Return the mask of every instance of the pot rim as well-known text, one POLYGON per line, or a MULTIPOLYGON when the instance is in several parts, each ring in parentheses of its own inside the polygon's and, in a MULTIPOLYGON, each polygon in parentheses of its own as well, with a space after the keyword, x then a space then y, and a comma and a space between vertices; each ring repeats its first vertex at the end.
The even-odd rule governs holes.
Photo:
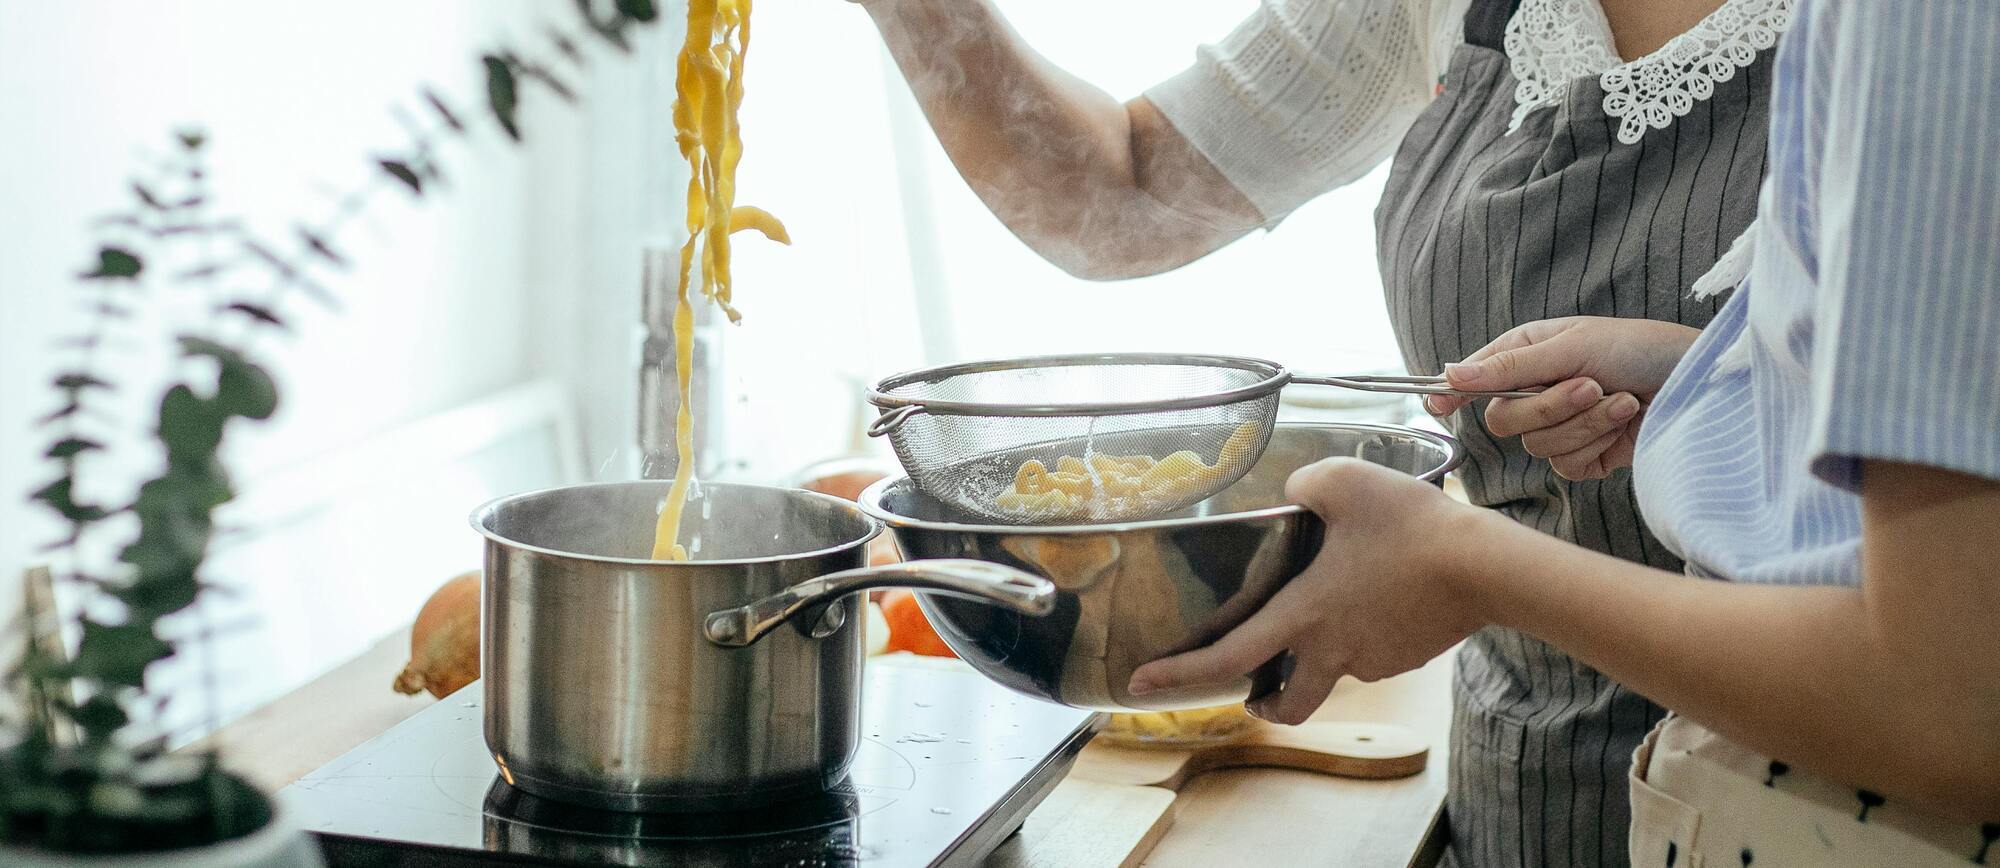
POLYGON ((884 531, 884 523, 850 501, 805 489, 747 483, 703 483, 703 489, 747 489, 778 492, 790 496, 822 501, 857 514, 868 526, 868 532, 854 540, 821 549, 763 557, 674 561, 645 558, 627 558, 566 551, 528 544, 502 535, 486 526, 486 521, 502 504, 563 491, 655 484, 670 485, 667 480, 628 480, 563 485, 505 495, 483 503, 469 515, 468 520, 473 529, 489 541, 517 550, 548 556, 588 562, 670 569, 675 570, 767 564, 822 557, 865 546, 884 531))
MULTIPOLYGON (((870 518, 890 527, 926 529, 958 533, 1071 536, 1178 529, 1224 523, 1294 516, 1309 512, 1305 506, 1288 504, 1252 510, 1175 518, 1150 519, 1141 521, 1054 525, 1007 525, 951 522, 920 519, 891 512, 879 504, 887 489, 908 478, 908 473, 879 480, 863 491, 858 502, 860 509, 870 518)), ((1464 448, 1455 438, 1411 427, 1391 424, 1355 422, 1280 422, 1274 429, 1344 429, 1403 435, 1427 442, 1444 450, 1445 458, 1438 466, 1415 477, 1428 482, 1436 481, 1460 466, 1465 458, 1464 448)))

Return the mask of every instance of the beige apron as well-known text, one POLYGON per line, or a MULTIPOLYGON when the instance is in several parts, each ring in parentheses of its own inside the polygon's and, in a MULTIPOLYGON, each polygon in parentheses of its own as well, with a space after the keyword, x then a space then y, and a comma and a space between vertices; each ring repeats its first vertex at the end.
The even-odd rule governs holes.
POLYGON ((1770 868, 1774 866, 1958 868, 2000 863, 2000 824, 1977 825, 1938 818, 1864 790, 1839 786, 1755 753, 1676 715, 1664 719, 1635 751, 1629 782, 1633 817, 1629 840, 1631 863, 1636 868, 1770 868))

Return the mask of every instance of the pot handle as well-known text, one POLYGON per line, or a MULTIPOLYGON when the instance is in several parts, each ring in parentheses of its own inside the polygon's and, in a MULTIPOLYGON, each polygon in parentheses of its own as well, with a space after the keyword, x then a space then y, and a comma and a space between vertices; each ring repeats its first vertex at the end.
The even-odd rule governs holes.
POLYGON ((814 616, 806 623, 817 623, 819 612, 849 594, 877 588, 909 588, 937 592, 994 604, 1028 615, 1045 616, 1054 610, 1057 590, 1051 581, 1018 569, 984 561, 967 559, 937 559, 914 561, 836 572, 803 582, 778 593, 741 607, 709 613, 704 619, 704 635, 715 645, 734 648, 748 646, 803 612, 814 616))

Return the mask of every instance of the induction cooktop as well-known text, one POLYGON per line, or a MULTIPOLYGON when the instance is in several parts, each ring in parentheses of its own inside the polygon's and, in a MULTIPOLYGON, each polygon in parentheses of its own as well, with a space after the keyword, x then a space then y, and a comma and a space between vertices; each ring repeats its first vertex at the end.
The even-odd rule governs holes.
POLYGON ((1102 716, 1021 697, 965 669, 870 663, 863 681, 862 739, 848 780, 822 796, 752 811, 716 814, 630 814, 581 808, 528 795, 503 781, 483 741, 482 686, 476 682, 284 789, 281 794, 296 823, 319 838, 331 866, 442 866, 502 864, 859 867, 977 865, 1013 832, 1064 775, 1099 724, 1102 716))

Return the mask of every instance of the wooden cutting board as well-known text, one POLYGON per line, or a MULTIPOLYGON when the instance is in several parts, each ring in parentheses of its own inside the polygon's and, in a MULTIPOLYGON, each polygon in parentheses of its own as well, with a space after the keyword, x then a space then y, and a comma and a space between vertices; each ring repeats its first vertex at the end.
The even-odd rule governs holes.
POLYGON ((1100 739, 1079 756, 1073 775, 1101 783, 1158 787, 1176 792, 1197 776, 1222 769, 1255 767, 1298 770, 1342 777, 1379 780, 1406 777, 1422 772, 1428 761, 1429 745, 1415 733, 1402 727, 1378 723, 1312 722, 1293 727, 1273 725, 1259 721, 1242 737, 1225 743, 1178 748, 1118 746, 1100 739))
POLYGON ((1083 750, 1069 777, 1030 818, 1033 833, 1017 837, 995 853, 988 865, 1003 868, 1064 868, 1081 854, 1090 854, 1089 864, 1139 866, 1149 857, 1180 816, 1181 793, 1202 776, 1235 768, 1281 769, 1354 779, 1387 780, 1420 774, 1428 764, 1429 746, 1421 736, 1405 728, 1381 723, 1315 722, 1292 728, 1258 722, 1241 738, 1227 743, 1179 748, 1118 746, 1099 739, 1083 750))

